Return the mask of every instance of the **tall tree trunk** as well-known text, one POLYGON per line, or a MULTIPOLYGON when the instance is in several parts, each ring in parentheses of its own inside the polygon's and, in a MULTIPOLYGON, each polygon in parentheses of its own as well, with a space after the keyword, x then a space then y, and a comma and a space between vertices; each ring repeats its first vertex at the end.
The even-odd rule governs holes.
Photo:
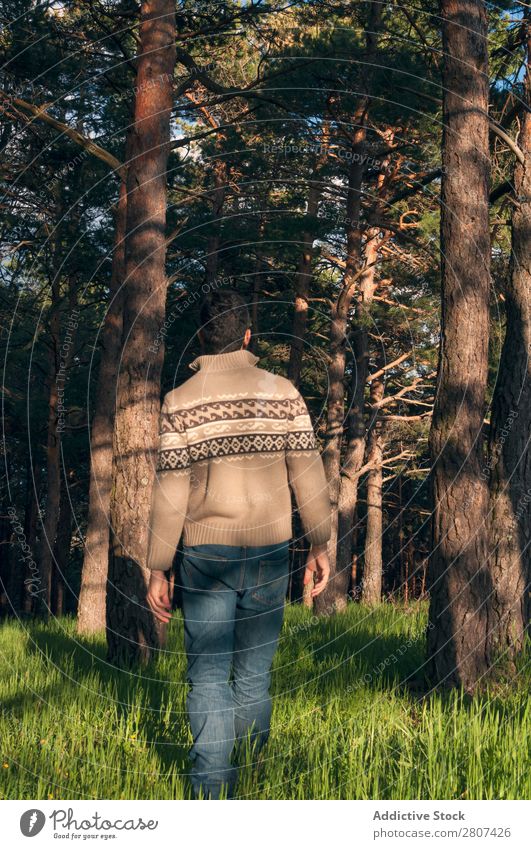
POLYGON ((328 127, 324 128, 320 146, 323 152, 316 158, 312 176, 309 186, 305 225, 301 236, 302 250, 299 258, 295 282, 295 298, 289 361, 287 376, 295 386, 299 387, 305 337, 308 318, 309 300, 311 291, 312 275, 313 243, 316 233, 319 202, 323 188, 321 182, 321 172, 327 161, 328 149, 328 127))
MULTIPOLYGON (((32 558, 36 548, 36 541, 39 510, 39 494, 41 482, 41 465, 34 452, 32 456, 28 453, 26 469, 26 497, 24 517, 24 534, 25 540, 32 558)), ((21 575, 22 582, 21 591, 21 606, 23 613, 30 614, 34 607, 34 596, 32 592, 34 576, 31 566, 31 560, 26 557, 21 575)))
POLYGON ((443 168, 441 202, 442 312, 438 382, 430 439, 432 463, 433 533, 430 572, 430 604, 428 638, 428 677, 433 684, 460 685, 471 691, 488 668, 486 640, 487 601, 491 585, 488 579, 486 533, 488 491, 482 475, 483 457, 482 435, 487 379, 489 324, 490 249, 488 203, 489 178, 487 13, 483 0, 441 0, 443 43, 443 168))
POLYGON ((330 579, 325 589, 315 600, 315 610, 323 616, 346 608, 349 577, 347 570, 337 570, 337 553, 342 439, 344 426, 346 353, 349 310, 353 300, 361 251, 361 234, 359 223, 361 190, 363 174, 362 155, 366 131, 366 109, 361 107, 354 119, 354 126, 358 127, 354 134, 353 153, 349 174, 347 205, 347 260, 340 294, 332 309, 330 332, 330 363, 328 373, 329 390, 328 395, 326 433, 323 461, 328 483, 331 503, 332 531, 328 546, 330 565, 330 579))
POLYGON ((358 502, 356 498, 356 504, 354 510, 352 521, 351 540, 351 545, 352 555, 350 571, 350 595, 353 601, 359 601, 360 593, 358 567, 359 562, 358 547, 359 526, 358 517, 358 502))
MULTIPOLYGON (((216 142, 216 157, 213 163, 213 189, 210 195, 210 199, 212 212, 207 241, 206 262, 206 273, 205 278, 208 285, 212 286, 215 282, 219 264, 219 252, 221 232, 222 213, 227 193, 229 173, 228 164, 223 152, 223 143, 226 139, 223 134, 218 134, 216 142)), ((215 127, 217 122, 213 122, 215 127)))
POLYGON ((67 480, 63 480, 61 488, 59 526, 54 551, 54 558, 55 566, 52 585, 52 609, 55 616, 59 617, 63 615, 64 592, 69 559, 72 535, 72 513, 70 501, 70 493, 67 480))
POLYGON ((54 565, 54 547, 59 524, 61 487, 61 445, 64 426, 61 422, 64 404, 64 392, 74 352, 74 341, 78 322, 72 321, 76 298, 76 283, 72 275, 68 280, 68 299, 69 313, 65 327, 65 337, 61 338, 61 297, 59 277, 55 276, 52 283, 52 301, 50 321, 50 345, 46 383, 48 395, 47 449, 46 458, 47 483, 45 516, 42 525, 39 556, 39 566, 41 581, 40 587, 35 589, 41 611, 47 616, 51 611, 53 573, 54 565))
POLYGON ((15 599, 11 593, 11 589, 13 585, 12 577, 15 559, 12 552, 11 539, 13 534, 12 525, 9 514, 4 512, 4 508, 2 504, 0 515, 0 617, 11 615, 15 606, 15 599))
POLYGON ((118 386, 114 438, 109 577, 106 602, 108 656, 111 662, 124 665, 150 659, 152 648, 160 645, 164 632, 155 621, 146 602, 148 575, 145 571, 152 490, 154 480, 160 406, 160 382, 164 350, 160 330, 164 320, 167 285, 165 270, 166 173, 170 142, 170 125, 175 57, 175 4, 169 0, 144 0, 141 7, 140 46, 137 61, 137 79, 131 161, 128 169, 125 255, 126 277, 124 293, 123 340, 118 386))
MULTIPOLYGON (((116 382, 122 335, 122 320, 123 304, 122 287, 125 275, 124 263, 127 196, 126 178, 124 174, 120 188, 115 216, 115 235, 108 309, 104 321, 101 342, 101 353, 90 444, 91 457, 87 527, 78 609, 77 631, 81 634, 89 634, 105 630, 106 610, 105 605, 109 549, 109 524, 112 480, 116 382)), ((128 157, 126 144, 126 163, 128 157)))
POLYGON ((369 605, 376 605, 381 601, 382 587, 382 562, 383 508, 382 495, 383 465, 383 444, 382 423, 378 417, 379 410, 378 403, 382 400, 384 393, 384 383, 382 379, 374 379, 371 384, 371 425, 369 430, 367 459, 372 467, 368 473, 367 486, 367 514, 362 591, 362 602, 369 605))
POLYGON ((526 161, 516 163, 514 177, 514 202, 512 218, 512 254, 510 274, 506 289, 506 331, 493 400, 489 441, 490 491, 490 572, 494 590, 489 608, 489 646, 492 657, 501 653, 511 661, 521 649, 529 620, 528 595, 531 578, 531 464, 529 460, 529 435, 531 431, 531 382, 529 366, 531 359, 531 328, 530 305, 531 283, 531 85, 531 17, 528 8, 522 28, 527 50, 524 105, 518 142, 526 161))
POLYGON ((375 264, 377 259, 379 230, 371 228, 367 234, 367 239, 363 250, 365 267, 360 279, 359 289, 360 293, 356 310, 356 316, 353 337, 352 397, 348 417, 348 440, 344 462, 341 469, 338 524, 337 561, 337 572, 348 572, 352 566, 352 530, 358 493, 359 473, 364 461, 366 445, 365 395, 369 361, 369 316, 372 302, 377 285, 375 281, 375 264))
POLYGON ((346 262, 341 291, 332 309, 330 332, 330 349, 329 386, 325 445, 323 459, 329 487, 332 515, 332 526, 328 549, 330 564, 330 579, 325 589, 315 600, 315 611, 324 616, 345 609, 350 578, 349 569, 338 567, 338 551, 341 454, 344 422, 346 349, 349 311, 354 294, 361 261, 361 245, 362 233, 360 220, 361 206, 361 193, 364 171, 364 155, 368 112, 370 103, 370 68, 377 49, 377 33, 381 24, 382 6, 379 2, 371 2, 368 15, 365 58, 360 84, 361 94, 352 119, 353 131, 351 149, 351 163, 349 168, 346 211, 346 262))
MULTIPOLYGON (((250 350, 256 354, 257 348, 257 342, 259 334, 259 309, 260 293, 262 286, 263 242, 266 222, 265 215, 261 215, 260 218, 257 231, 257 244, 254 271, 252 277, 251 306, 250 310, 252 331, 250 350)), ((264 200, 264 207, 266 205, 264 200)))
POLYGON ((44 520, 41 525, 41 533, 38 560, 40 579, 39 586, 33 590, 37 601, 35 607, 46 615, 50 614, 53 561, 53 550, 59 517, 61 479, 60 474, 60 450, 61 434, 58 428, 58 386, 57 382, 58 362, 58 352, 60 345, 60 329, 61 319, 59 306, 60 294, 60 284, 57 275, 52 282, 52 300, 49 333, 50 344, 48 354, 47 372, 45 382, 48 398, 48 412, 46 446, 46 496, 44 520))

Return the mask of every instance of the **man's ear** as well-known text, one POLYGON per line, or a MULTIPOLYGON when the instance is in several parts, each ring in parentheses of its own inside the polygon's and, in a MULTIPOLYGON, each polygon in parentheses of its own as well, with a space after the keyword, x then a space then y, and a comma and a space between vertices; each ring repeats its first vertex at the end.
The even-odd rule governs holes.
POLYGON ((244 335, 242 345, 242 349, 246 349, 249 345, 251 337, 251 329, 247 328, 244 335))

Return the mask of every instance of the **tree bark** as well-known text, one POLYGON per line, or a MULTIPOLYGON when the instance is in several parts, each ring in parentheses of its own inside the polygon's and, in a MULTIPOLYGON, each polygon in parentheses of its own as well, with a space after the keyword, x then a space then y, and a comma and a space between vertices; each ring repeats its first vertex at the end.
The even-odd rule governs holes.
POLYGON ((2 504, 0 515, 0 618, 11 615, 15 606, 15 599, 11 591, 13 583, 12 578, 14 568, 13 563, 14 559, 11 551, 12 525, 9 515, 4 514, 4 508, 2 504))
POLYGON ((382 546, 383 524, 382 482, 383 444, 382 423, 378 418, 378 403, 382 400, 384 393, 384 380, 376 379, 371 382, 371 394, 372 420, 369 432, 367 459, 374 467, 369 470, 367 482, 367 513, 362 590, 362 602, 369 605, 375 605, 381 602, 382 586, 382 546))
MULTIPOLYGON (((259 313, 260 293, 263 283, 262 272, 263 256, 263 241, 265 233, 266 220, 264 214, 261 214, 257 230, 257 241, 255 263, 252 278, 252 285, 250 311, 252 333, 250 347, 251 352, 256 354, 257 348, 257 341, 259 337, 259 313)), ((264 200, 264 208, 266 204, 264 200)))
POLYGON ((434 685, 461 686, 471 692, 489 667, 486 639, 487 601, 490 590, 487 566, 486 524, 488 493, 482 472, 483 460, 482 436, 488 363, 490 259, 489 219, 488 65, 486 8, 482 0, 441 0, 443 43, 443 169, 441 199, 442 313, 438 381, 430 439, 432 463, 433 531, 430 571, 430 604, 428 638, 428 678, 434 685))
POLYGON ((175 57, 175 4, 169 0, 145 0, 142 4, 134 122, 131 145, 132 153, 127 176, 127 201, 125 255, 126 278, 124 290, 122 353, 118 383, 114 437, 109 574, 106 603, 108 657, 111 662, 126 665, 151 659, 152 651, 164 640, 164 631, 157 624, 146 602, 148 578, 146 563, 151 496, 155 473, 160 405, 160 381, 164 350, 161 328, 164 320, 167 285, 165 270, 166 240, 166 173, 170 144, 170 125, 175 57))
POLYGON ((506 330, 492 406, 489 440, 490 492, 490 569, 493 591, 489 607, 488 640, 492 659, 500 655, 511 662, 522 648, 529 619, 528 594, 531 577, 531 464, 529 460, 529 436, 531 432, 531 382, 529 370, 531 355, 530 299, 531 287, 531 239, 530 234, 531 210, 531 17, 528 9, 522 26, 527 52, 527 65, 524 86, 525 91, 518 144, 524 155, 524 163, 516 162, 514 174, 514 203, 512 217, 512 253, 510 274, 506 289, 506 330))
POLYGON ((375 228, 368 231, 363 253, 365 268, 359 283, 360 296, 358 300, 353 338, 353 350, 354 358, 352 374, 352 395, 350 408, 348 412, 348 440, 344 462, 341 469, 338 524, 337 561, 337 572, 348 572, 352 565, 352 531, 358 494, 359 472, 363 464, 366 447, 365 394, 368 373, 369 355, 369 316, 372 302, 377 286, 375 279, 375 265, 378 254, 378 238, 380 231, 375 228))
POLYGON ((34 606, 46 615, 50 614, 53 561, 52 556, 59 517, 60 491, 60 449, 61 435, 58 429, 58 387, 57 383, 58 359, 58 350, 60 346, 60 312, 59 308, 60 286, 57 276, 52 283, 52 300, 49 331, 50 343, 48 354, 47 374, 45 381, 48 397, 48 409, 46 459, 46 499, 44 520, 41 525, 41 533, 38 562, 40 577, 39 587, 34 589, 38 603, 34 606))
MULTIPOLYGON (((39 511, 39 493, 41 482, 41 466, 34 452, 32 456, 28 455, 26 469, 26 497, 24 517, 24 534, 27 546, 32 555, 36 548, 37 527, 39 511)), ((21 608, 23 613, 30 614, 34 608, 34 597, 32 593, 34 577, 29 559, 25 559, 23 568, 21 572, 21 608)))
POLYGON ((211 194, 211 200, 212 216, 209 225, 210 232, 207 239, 206 268, 205 281, 211 287, 215 282, 219 264, 219 254, 222 214, 227 192, 229 171, 227 162, 222 153, 223 136, 218 136, 216 148, 219 152, 213 164, 213 177, 214 185, 211 194))
POLYGON ((305 218, 305 225, 301 236, 302 250, 299 258, 295 283, 295 297, 289 360, 287 376, 295 386, 299 387, 306 330, 308 318, 309 301, 312 279, 313 242, 316 234, 316 226, 318 214, 319 202, 322 192, 322 187, 320 179, 322 169, 326 163, 328 147, 328 130, 324 129, 322 137, 321 147, 323 151, 320 156, 316 157, 313 173, 309 183, 307 210, 305 218))
POLYGON ((363 154, 365 149, 367 121, 370 99, 370 69, 377 47, 377 33, 381 24, 382 6, 379 2, 372 2, 369 9, 366 36, 365 64, 361 73, 360 87, 361 93, 352 120, 353 127, 346 207, 346 257, 345 270, 340 294, 332 309, 330 332, 330 346, 329 387, 325 444, 323 459, 329 487, 332 515, 332 528, 328 548, 330 567, 330 577, 326 589, 315 599, 315 611, 322 616, 346 609, 348 588, 350 579, 349 568, 338 568, 338 553, 341 452, 344 425, 346 346, 347 342, 348 316, 355 290, 357 275, 362 260, 361 253, 362 230, 360 221, 361 207, 361 192, 365 167, 363 154))
POLYGON ((361 233, 359 224, 361 189, 363 176, 362 155, 366 133, 366 104, 365 100, 360 106, 354 119, 355 132, 352 148, 353 154, 349 172, 347 203, 347 257, 341 292, 332 309, 330 332, 330 363, 328 373, 329 384, 325 443, 323 462, 328 483, 331 503, 332 531, 328 546, 330 566, 330 578, 325 590, 314 600, 317 614, 326 615, 346 608, 349 577, 348 570, 337 570, 337 555, 342 438, 343 438, 345 403, 345 380, 348 316, 354 295, 356 278, 361 256, 361 233))
MULTIPOLYGON (((40 586, 35 588, 35 593, 38 600, 37 606, 46 617, 51 611, 53 574, 54 566, 54 547, 59 524, 61 487, 61 445, 64 426, 59 423, 64 399, 64 391, 74 351, 75 328, 68 323, 64 341, 61 340, 61 290, 59 278, 56 274, 51 285, 52 299, 50 322, 50 339, 46 383, 48 398, 47 445, 46 456, 46 504, 39 549, 40 586)), ((76 285, 73 277, 68 278, 68 302, 71 315, 74 309, 76 294, 76 285)), ((54 265, 59 266, 58 252, 54 250, 54 265)))
POLYGON ((61 487, 59 522, 54 552, 54 558, 55 566, 52 587, 52 609, 56 617, 62 616, 64 611, 64 592, 68 567, 72 535, 72 513, 70 501, 70 492, 68 486, 68 482, 64 480, 61 487))
POLYGON ((90 634, 105 630, 106 610, 105 605, 109 549, 109 528, 113 459, 113 433, 115 414, 115 394, 122 335, 122 318, 123 304, 122 287, 125 275, 124 269, 127 189, 124 175, 121 183, 115 217, 115 235, 108 309, 106 314, 102 333, 100 362, 90 445, 91 456, 87 528, 78 609, 77 633, 90 634))

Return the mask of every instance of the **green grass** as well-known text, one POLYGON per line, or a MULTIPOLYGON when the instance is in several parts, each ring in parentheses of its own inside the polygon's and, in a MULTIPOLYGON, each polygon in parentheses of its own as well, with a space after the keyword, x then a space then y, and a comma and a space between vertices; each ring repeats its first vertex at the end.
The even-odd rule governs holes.
MULTIPOLYGON (((241 769, 238 795, 243 798, 278 799, 437 799, 480 798, 527 799, 531 793, 529 678, 527 660, 522 659, 520 675, 473 699, 457 692, 424 694, 421 688, 426 607, 417 605, 406 608, 387 604, 371 610, 352 603, 346 613, 319 622, 300 606, 288 610, 274 669, 274 708, 270 741, 257 770, 249 756, 241 769)), ((182 621, 177 613, 171 626, 169 646, 149 668, 128 674, 106 664, 103 637, 92 640, 76 638, 74 620, 67 618, 52 623, 5 623, 0 629, 0 738, 1 744, 0 799, 50 798, 171 799, 190 798, 187 755, 190 739, 184 709, 185 690, 182 621)))

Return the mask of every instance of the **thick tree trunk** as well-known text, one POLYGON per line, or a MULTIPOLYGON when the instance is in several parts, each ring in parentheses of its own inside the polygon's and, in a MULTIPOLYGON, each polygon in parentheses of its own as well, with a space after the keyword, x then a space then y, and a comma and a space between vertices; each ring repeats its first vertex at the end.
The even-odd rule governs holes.
POLYGON ((164 350, 160 330, 164 320, 167 285, 165 270, 166 172, 170 143, 170 124, 175 56, 175 4, 169 0, 144 0, 141 9, 140 46, 138 58, 132 152, 127 179, 127 208, 125 254, 126 278, 124 293, 123 342, 118 383, 115 425, 109 575, 106 603, 108 655, 111 662, 124 665, 150 659, 152 648, 160 645, 165 630, 158 627, 146 603, 147 580, 146 562, 152 487, 154 481, 160 407, 160 380, 164 350))
POLYGON ((101 345, 101 354, 90 445, 91 455, 88 516, 81 584, 79 597, 77 631, 82 635, 105 630, 106 610, 105 605, 109 549, 109 525, 112 479, 116 383, 122 335, 123 296, 121 288, 125 277, 124 260, 124 245, 126 223, 127 189, 124 175, 120 188, 115 217, 115 233, 110 292, 110 300, 103 327, 101 345))
POLYGON ((506 289, 506 330, 493 401, 489 442, 490 490, 490 573, 494 589, 489 608, 489 647, 493 659, 497 654, 511 661, 522 648, 529 619, 528 598, 531 575, 531 464, 529 460, 529 436, 531 432, 531 381, 529 367, 531 360, 531 327, 530 306, 531 284, 531 91, 531 17, 528 10, 523 26, 527 50, 527 64, 524 105, 518 142, 525 159, 524 163, 516 162, 514 177, 514 202, 512 218, 512 257, 510 275, 506 289))
POLYGON ((362 592, 361 602, 371 605, 377 604, 381 601, 382 587, 382 550, 383 516, 382 486, 383 472, 382 466, 383 460, 383 429, 382 422, 378 420, 379 409, 378 404, 383 399, 384 391, 384 383, 382 379, 374 379, 371 384, 371 420, 368 441, 367 461, 373 466, 368 473, 367 486, 367 513, 362 592))
POLYGON ((438 382, 430 439, 432 461, 433 533, 430 573, 430 605, 428 637, 428 677, 433 684, 462 686, 471 691, 488 669, 486 638, 487 602, 491 586, 488 579, 486 533, 488 491, 482 474, 483 460, 482 434, 487 380, 489 324, 490 247, 488 206, 489 174, 487 14, 482 0, 442 0, 443 44, 443 170, 441 200, 442 311, 438 382))

